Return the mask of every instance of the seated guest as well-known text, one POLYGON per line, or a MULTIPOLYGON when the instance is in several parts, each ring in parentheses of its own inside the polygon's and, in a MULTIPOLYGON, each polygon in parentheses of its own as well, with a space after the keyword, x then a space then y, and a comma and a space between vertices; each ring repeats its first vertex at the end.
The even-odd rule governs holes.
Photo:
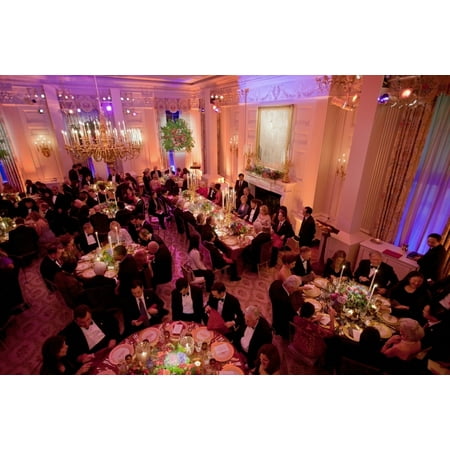
POLYGON ((241 327, 237 335, 236 343, 238 350, 242 352, 247 358, 247 364, 250 369, 254 368, 257 361, 258 352, 262 345, 272 343, 272 331, 271 327, 265 318, 262 316, 258 307, 254 305, 250 305, 245 310, 244 318, 246 327, 241 327))
POLYGON ((315 274, 313 271, 311 263, 311 257, 312 253, 310 247, 302 246, 296 259, 296 263, 292 271, 295 275, 301 276, 304 284, 311 282, 315 278, 315 274))
POLYGON ((175 321, 179 320, 186 321, 190 321, 198 323, 202 323, 204 320, 203 295, 202 289, 198 287, 190 285, 185 278, 178 278, 175 283, 175 287, 172 291, 171 296, 172 318, 175 321))
POLYGON ((398 278, 392 267, 386 263, 382 262, 382 256, 380 252, 376 251, 369 252, 369 259, 363 260, 360 261, 359 265, 354 274, 355 281, 369 287, 372 282, 373 277, 375 277, 374 284, 378 285, 375 291, 381 295, 385 295, 388 289, 398 283, 398 278))
POLYGON ((243 327, 245 322, 244 315, 241 308, 239 300, 233 295, 227 292, 225 285, 221 282, 215 282, 212 287, 210 295, 207 303, 207 307, 215 309, 220 315, 229 331, 227 336, 232 342, 236 337, 241 327, 243 327))
POLYGON ((61 260, 74 260, 78 261, 82 255, 81 251, 78 248, 75 244, 74 236, 69 233, 65 233, 64 235, 59 236, 59 241, 63 246, 63 252, 61 256, 61 260))
POLYGON ((207 197, 208 195, 208 189, 204 180, 200 180, 199 185, 199 186, 196 191, 196 193, 203 196, 203 197, 207 197))
POLYGON ((164 211, 164 207, 160 199, 159 200, 158 191, 153 190, 149 202, 148 213, 152 216, 157 217, 161 228, 166 230, 164 219, 166 215, 164 211))
POLYGON ((118 201, 117 204, 118 209, 115 215, 115 220, 119 223, 121 227, 127 227, 130 221, 132 214, 125 206, 125 203, 122 201, 118 201))
POLYGON ((108 234, 108 240, 114 244, 124 243, 124 245, 129 245, 133 243, 132 239, 126 228, 121 226, 118 221, 112 221, 110 224, 110 230, 108 234))
POLYGON ((342 250, 338 250, 333 254, 332 258, 328 258, 324 268, 323 277, 330 279, 330 281, 341 278, 341 271, 342 273, 342 280, 345 281, 352 279, 352 273, 350 265, 350 262, 346 260, 346 253, 342 250))
POLYGON ((86 222, 83 226, 83 232, 79 233, 76 239, 76 243, 82 252, 83 254, 87 254, 96 249, 99 245, 93 226, 90 222, 86 222))
POLYGON ((399 358, 400 360, 407 361, 411 359, 421 351, 421 340, 424 336, 424 330, 416 320, 408 318, 401 318, 399 322, 399 333, 392 336, 384 345, 380 351, 388 358, 399 358))
POLYGON ((139 232, 141 229, 145 229, 152 233, 153 233, 153 227, 149 221, 145 220, 145 215, 141 213, 137 214, 134 214, 130 217, 130 221, 127 228, 130 235, 132 239, 135 243, 139 243, 139 232))
POLYGON ((34 228, 26 226, 24 218, 18 217, 15 220, 16 227, 9 232, 9 238, 7 245, 8 254, 19 263, 24 263, 25 265, 33 259, 38 253, 38 244, 39 236, 34 228))
POLYGON ((207 198, 208 200, 213 201, 215 200, 216 194, 216 190, 215 185, 216 184, 212 183, 211 184, 208 191, 207 198))
POLYGON ((276 279, 280 280, 283 282, 290 276, 293 274, 292 269, 295 267, 297 259, 297 254, 293 252, 288 252, 283 254, 281 258, 282 265, 277 275, 276 279))
POLYGON ((260 223, 255 223, 253 228, 254 228, 255 237, 248 246, 243 249, 242 256, 243 260, 250 266, 252 271, 257 272, 257 266, 261 260, 261 249, 263 245, 271 240, 270 230, 269 228, 263 229, 260 223))
POLYGON ((196 219, 190 210, 190 204, 189 202, 185 202, 183 206, 183 218, 185 226, 186 235, 189 240, 190 236, 190 230, 189 223, 195 230, 196 224, 196 219))
POLYGON ((261 201, 257 199, 252 199, 250 202, 250 208, 247 215, 243 218, 253 224, 257 218, 259 214, 260 211, 261 201))
POLYGON ((203 228, 206 223, 206 219, 204 214, 203 213, 199 213, 196 218, 196 223, 195 227, 197 231, 198 231, 201 236, 203 229, 203 228))
POLYGON ((116 293, 122 298, 128 295, 130 291, 132 281, 139 278, 138 270, 136 262, 133 256, 128 254, 126 247, 122 245, 119 245, 114 248, 113 254, 114 260, 118 262, 119 269, 117 274, 118 284, 116 288, 116 293))
POLYGON ((139 279, 142 281, 144 289, 149 289, 153 288, 152 277, 153 279, 153 274, 150 265, 147 252, 144 250, 139 250, 135 252, 134 256, 137 266, 139 275, 139 279))
POLYGON ((205 277, 205 284, 206 292, 210 292, 210 290, 215 278, 214 273, 206 267, 203 261, 199 248, 200 241, 198 235, 194 235, 190 237, 188 251, 188 262, 193 271, 194 275, 198 277, 205 277))
POLYGON ((247 187, 246 186, 243 190, 243 194, 241 195, 245 195, 247 198, 247 202, 250 206, 251 201, 255 198, 254 197, 251 193, 249 188, 247 187))
POLYGON ((424 275, 417 271, 412 271, 389 291, 387 295, 391 300, 392 314, 398 317, 409 317, 415 319, 420 323, 423 322, 423 308, 431 301, 431 296, 424 279, 424 275))
POLYGON ((95 231, 98 233, 100 242, 103 242, 107 240, 107 236, 109 229, 109 220, 106 214, 101 212, 99 205, 94 205, 93 209, 94 213, 90 215, 89 219, 95 231))
POLYGON ((215 230, 216 224, 215 218, 213 215, 209 215, 211 216, 206 217, 205 224, 201 229, 201 240, 204 241, 206 236, 211 232, 214 236, 214 244, 221 252, 226 253, 228 250, 227 246, 220 240, 215 230))
POLYGON ((125 329, 124 334, 128 336, 133 333, 153 325, 160 324, 169 311, 164 308, 164 303, 156 294, 153 290, 144 290, 141 280, 133 280, 131 284, 130 291, 123 306, 124 325, 125 329))
POLYGON ((150 187, 152 194, 154 193, 159 194, 162 188, 162 184, 160 180, 161 176, 160 178, 157 173, 153 173, 153 174, 150 181, 150 187))
POLYGON ((242 279, 238 276, 236 262, 231 259, 224 254, 221 250, 219 250, 215 244, 215 235, 211 232, 206 232, 204 235, 204 239, 203 244, 210 253, 211 257, 212 264, 214 269, 221 269, 228 265, 229 267, 228 269, 230 277, 230 281, 239 281, 242 279))
POLYGON ((441 244, 442 236, 437 233, 432 233, 427 237, 427 242, 430 248, 423 256, 419 256, 414 259, 416 259, 422 273, 427 281, 435 282, 441 278, 441 270, 445 260, 446 252, 445 247, 441 244))
POLYGON ((96 352, 103 349, 111 349, 116 346, 119 335, 119 330, 117 320, 111 316, 104 314, 92 314, 90 308, 86 305, 77 305, 73 312, 74 320, 59 333, 63 335, 68 346, 68 357, 74 364, 79 363, 83 364, 91 361, 94 357, 96 352))
POLYGON ((173 210, 174 219, 176 224, 177 230, 179 234, 184 234, 185 232, 185 223, 184 218, 183 211, 185 200, 181 198, 177 200, 174 211, 173 210))
POLYGON ((56 273, 54 277, 54 282, 58 290, 61 294, 66 304, 69 308, 74 309, 79 304, 79 300, 84 291, 83 283, 73 274, 77 265, 77 260, 72 258, 63 260, 61 270, 56 273))
POLYGON ((242 219, 248 215, 250 208, 249 204, 247 202, 247 197, 243 194, 240 198, 240 203, 238 207, 234 213, 236 215, 240 218, 242 219))
POLYGON ((286 240, 290 237, 294 236, 294 232, 291 224, 287 216, 287 212, 284 208, 280 207, 277 215, 272 227, 273 228, 272 239, 273 244, 271 261, 270 262, 270 267, 274 267, 277 263, 279 249, 285 246, 286 240))
POLYGON ((47 248, 47 255, 43 259, 40 265, 40 271, 43 278, 52 282, 54 281, 54 277, 56 273, 62 270, 61 268, 62 264, 61 258, 63 251, 63 247, 60 243, 55 243, 47 248))
POLYGON ((258 351, 258 355, 255 368, 251 372, 251 374, 256 375, 279 375, 281 372, 281 361, 279 353, 276 346, 269 343, 262 345, 258 351))
POLYGON ((271 228, 272 224, 268 206, 266 205, 261 205, 259 209, 259 213, 256 219, 253 223, 257 222, 261 222, 262 227, 266 227, 271 228))
POLYGON ((220 183, 216 183, 214 186, 215 193, 214 200, 213 198, 212 202, 221 207, 222 205, 222 196, 221 185, 220 183))
POLYGON ((153 274, 153 286, 170 282, 172 279, 172 256, 169 250, 166 245, 161 245, 154 241, 152 241, 148 244, 147 249, 149 253, 149 257, 153 274))
POLYGON ((38 189, 35 183, 32 182, 32 180, 28 179, 25 182, 26 190, 25 188, 25 193, 29 196, 33 195, 38 194, 38 189))
POLYGON ((64 336, 58 335, 47 338, 42 347, 42 365, 40 371, 40 375, 78 375, 87 373, 91 366, 91 362, 88 362, 81 365, 79 364, 74 364, 71 360, 67 358, 68 350, 68 345, 66 344, 64 336))
POLYGON ((422 339, 422 349, 430 349, 425 358, 438 362, 450 363, 450 319, 448 311, 438 302, 432 302, 426 305, 423 310, 423 316, 427 322, 424 325, 424 336, 422 339))
POLYGON ((42 247, 44 247, 49 244, 55 240, 55 234, 50 228, 48 221, 44 218, 36 211, 32 211, 26 218, 26 225, 34 228, 39 236, 38 244, 42 247))

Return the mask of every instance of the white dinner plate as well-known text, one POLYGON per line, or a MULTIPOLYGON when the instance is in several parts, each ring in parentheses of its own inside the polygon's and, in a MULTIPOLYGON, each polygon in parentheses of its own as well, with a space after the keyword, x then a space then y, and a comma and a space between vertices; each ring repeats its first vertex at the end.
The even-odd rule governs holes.
POLYGON ((230 343, 226 342, 214 342, 211 346, 211 351, 213 358, 217 360, 218 361, 223 362, 227 361, 232 357, 234 353, 234 349, 232 345, 230 343))
POLYGON ((372 326, 378 330, 382 339, 387 339, 391 337, 393 333, 393 331, 386 325, 379 322, 372 322, 371 326, 372 326))
POLYGON ((398 321, 398 318, 389 314, 389 313, 386 312, 381 315, 381 319, 385 322, 391 325, 397 325, 398 321))
POLYGON ((305 297, 315 298, 321 295, 321 291, 318 287, 314 286, 312 288, 303 290, 305 297))
POLYGON ((361 333, 362 333, 362 330, 360 329, 351 328, 347 326, 344 326, 343 331, 345 336, 355 342, 359 342, 361 333))
POLYGON ((82 272, 87 269, 91 267, 93 265, 89 262, 82 262, 77 264, 76 269, 78 272, 82 272))
POLYGON ((326 289, 328 285, 329 281, 325 278, 322 278, 318 277, 320 278, 315 278, 312 283, 317 287, 321 289, 326 289))
POLYGON ((192 335, 193 335, 195 341, 200 342, 210 342, 213 336, 213 332, 209 330, 205 327, 198 327, 192 331, 192 335))
POLYGON ((129 354, 133 355, 134 351, 133 345, 124 343, 125 344, 120 344, 113 348, 109 354, 109 359, 112 363, 117 365, 124 361, 126 356, 129 354))
POLYGON ((151 327, 140 331, 139 336, 142 341, 146 339, 148 340, 150 344, 155 343, 159 338, 160 334, 159 329, 151 327))
POLYGON ((219 373, 219 375, 244 375, 244 372, 238 367, 234 365, 230 364, 225 364, 222 369, 219 373))

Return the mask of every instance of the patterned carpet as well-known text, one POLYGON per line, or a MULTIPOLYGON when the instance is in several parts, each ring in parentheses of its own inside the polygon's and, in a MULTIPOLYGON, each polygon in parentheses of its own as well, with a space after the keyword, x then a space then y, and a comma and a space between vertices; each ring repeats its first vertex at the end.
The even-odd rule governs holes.
MULTIPOLYGON (((64 328, 72 320, 72 313, 58 293, 49 292, 39 272, 40 260, 35 260, 31 266, 20 271, 19 278, 23 296, 30 307, 17 315, 12 316, 6 329, 6 335, 0 343, 0 374, 38 374, 41 364, 41 348, 44 341, 64 328)), ((272 269, 265 267, 258 274, 245 270, 241 275, 241 280, 237 282, 230 282, 227 274, 220 274, 216 279, 224 282, 228 291, 239 299, 243 310, 250 304, 258 305, 262 313, 271 324, 272 309, 268 295, 269 287, 277 272, 276 268, 272 269)), ((176 279, 182 276, 181 271, 181 264, 186 261, 187 241, 174 230, 170 228, 159 233, 169 247, 173 257, 173 273, 172 282, 158 286, 157 293, 165 302, 166 308, 170 309, 170 295, 176 279)), ((299 374, 304 372, 292 361, 288 361, 287 374, 299 374)), ((313 262, 317 260, 317 250, 313 249, 313 262)))

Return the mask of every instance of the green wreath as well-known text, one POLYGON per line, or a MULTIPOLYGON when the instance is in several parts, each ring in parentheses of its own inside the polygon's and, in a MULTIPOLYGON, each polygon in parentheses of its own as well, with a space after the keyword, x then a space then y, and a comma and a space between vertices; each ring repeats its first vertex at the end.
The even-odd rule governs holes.
POLYGON ((167 151, 173 151, 177 152, 182 151, 191 152, 193 145, 194 147, 195 142, 192 136, 192 133, 186 121, 182 119, 178 119, 174 121, 168 121, 166 125, 161 127, 161 140, 163 148, 167 151))

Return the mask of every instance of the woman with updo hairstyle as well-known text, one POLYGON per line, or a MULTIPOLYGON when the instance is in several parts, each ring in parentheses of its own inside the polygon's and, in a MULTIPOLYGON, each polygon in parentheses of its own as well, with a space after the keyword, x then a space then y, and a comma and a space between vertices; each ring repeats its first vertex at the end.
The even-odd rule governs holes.
POLYGON ((399 358, 400 360, 407 361, 411 359, 421 351, 421 340, 424 336, 424 330, 416 320, 409 318, 401 318, 399 321, 399 333, 391 337, 384 345, 380 351, 388 358, 399 358))
POLYGON ((297 254, 293 252, 286 252, 281 256, 282 265, 277 275, 277 279, 283 281, 284 281, 290 276, 293 274, 291 270, 295 265, 297 257, 297 254))

